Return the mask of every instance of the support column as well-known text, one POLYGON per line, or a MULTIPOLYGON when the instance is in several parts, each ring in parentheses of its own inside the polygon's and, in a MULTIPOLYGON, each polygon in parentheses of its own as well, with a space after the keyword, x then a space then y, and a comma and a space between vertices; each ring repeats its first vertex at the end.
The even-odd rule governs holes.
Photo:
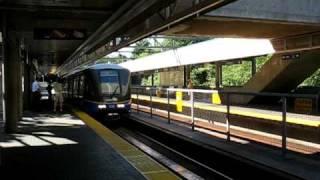
POLYGON ((184 88, 187 88, 188 84, 188 82, 190 79, 191 68, 190 65, 186 65, 185 67, 184 65, 184 88))
POLYGON ((24 86, 23 97, 24 95, 23 103, 24 109, 30 109, 31 105, 31 96, 32 98, 31 89, 31 83, 33 79, 32 77, 31 70, 29 63, 29 58, 27 53, 24 65, 24 70, 23 74, 24 80, 24 86))
MULTIPOLYGON (((1 107, 0 112, 1 112, 3 116, 2 118, 4 119, 5 115, 4 110, 3 92, 4 92, 3 89, 4 85, 3 87, 4 80, 3 77, 4 79, 3 64, 3 57, 4 51, 3 44, 4 43, 0 42, 0 72, 1 74, 0 79, 1 77, 0 82, 0 104, 1 102, 0 107, 1 107)), ((1 38, 2 38, 2 33, 0 34, 1 38)))
POLYGON ((18 87, 17 85, 17 90, 19 94, 17 95, 19 96, 18 101, 19 108, 18 111, 18 120, 21 120, 23 116, 23 87, 22 83, 23 83, 22 79, 23 73, 23 68, 24 70, 23 64, 20 58, 20 56, 18 56, 19 70, 18 70, 16 75, 18 79, 17 80, 20 85, 18 87))
POLYGON ((251 67, 252 69, 251 70, 252 74, 252 78, 256 73, 256 59, 253 59, 251 62, 251 67))
POLYGON ((22 101, 22 93, 21 88, 22 90, 21 71, 21 63, 19 55, 19 43, 14 33, 10 34, 6 32, 4 35, 4 46, 5 50, 4 63, 5 87, 5 111, 6 115, 5 124, 5 129, 6 133, 13 133, 17 131, 17 122, 21 119, 22 115, 21 105, 22 101))
POLYGON ((218 63, 216 63, 215 66, 216 66, 215 69, 216 67, 215 71, 216 71, 215 77, 215 81, 216 89, 219 89, 221 84, 222 84, 222 64, 218 63))
POLYGON ((151 85, 153 88, 154 84, 154 73, 152 73, 151 76, 151 85))

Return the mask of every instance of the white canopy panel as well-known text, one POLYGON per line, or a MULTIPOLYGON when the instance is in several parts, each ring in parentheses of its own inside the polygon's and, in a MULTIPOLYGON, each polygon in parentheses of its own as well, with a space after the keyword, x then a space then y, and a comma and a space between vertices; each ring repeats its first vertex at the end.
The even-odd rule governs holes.
POLYGON ((128 69, 132 72, 137 72, 167 68, 193 64, 205 63, 238 59, 249 57, 256 56, 264 55, 274 53, 275 51, 270 41, 265 39, 252 39, 230 38, 219 38, 199 43, 173 50, 168 51, 152 55, 135 60, 122 63, 120 65, 128 69))

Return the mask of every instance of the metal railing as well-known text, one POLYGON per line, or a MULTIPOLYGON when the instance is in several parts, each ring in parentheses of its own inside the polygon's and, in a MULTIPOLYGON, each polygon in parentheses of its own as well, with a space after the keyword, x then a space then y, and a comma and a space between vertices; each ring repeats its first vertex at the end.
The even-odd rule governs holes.
MULTIPOLYGON (((167 121, 170 125, 171 121, 170 98, 174 92, 181 92, 188 93, 190 96, 191 112, 190 117, 191 115, 191 128, 193 132, 195 129, 195 116, 194 111, 195 107, 194 106, 195 102, 194 95, 196 93, 200 93, 209 94, 218 93, 225 96, 226 116, 226 123, 225 130, 227 138, 226 137, 227 141, 230 141, 231 134, 230 131, 230 106, 231 108, 230 98, 232 95, 253 96, 276 97, 281 99, 281 110, 282 114, 281 129, 281 141, 282 155, 285 156, 287 152, 287 111, 288 113, 287 105, 288 107, 287 100, 289 98, 306 98, 315 100, 315 108, 318 113, 318 105, 319 95, 299 94, 278 93, 260 92, 262 93, 252 92, 245 92, 217 90, 188 89, 172 88, 161 88, 161 90, 166 92, 167 100, 167 121)), ((160 89, 157 87, 146 86, 142 87, 132 87, 132 92, 136 92, 136 109, 139 114, 139 95, 143 94, 146 95, 149 91, 149 105, 150 111, 149 112, 151 119, 153 116, 153 95, 156 95, 156 91, 160 89)))

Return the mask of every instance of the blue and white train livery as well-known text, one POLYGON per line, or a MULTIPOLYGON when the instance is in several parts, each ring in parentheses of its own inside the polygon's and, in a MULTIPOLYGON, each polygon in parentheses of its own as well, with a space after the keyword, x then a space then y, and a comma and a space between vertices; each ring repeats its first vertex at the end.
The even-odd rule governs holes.
POLYGON ((99 115, 119 115, 128 114, 131 108, 130 77, 130 71, 127 69, 115 64, 95 64, 97 65, 90 66, 82 70, 73 73, 65 78, 66 98, 71 100, 76 103, 80 105, 88 112, 92 114, 99 115))

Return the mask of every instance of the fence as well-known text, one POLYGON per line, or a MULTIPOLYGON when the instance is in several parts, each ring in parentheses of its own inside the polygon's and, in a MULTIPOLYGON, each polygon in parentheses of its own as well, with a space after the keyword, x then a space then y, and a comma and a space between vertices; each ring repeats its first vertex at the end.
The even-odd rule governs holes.
MULTIPOLYGON (((314 105, 313 113, 317 113, 318 107, 318 95, 295 94, 275 93, 263 93, 247 92, 225 91, 210 90, 188 89, 169 88, 161 89, 162 95, 159 95, 159 88, 153 87, 132 87, 132 92, 135 96, 135 101, 137 112, 139 112, 142 105, 148 106, 151 119, 154 115, 154 108, 159 109, 166 110, 167 112, 166 118, 168 123, 170 124, 172 120, 171 115, 173 112, 175 115, 180 114, 188 115, 191 120, 190 126, 193 131, 195 130, 196 122, 199 117, 209 120, 213 117, 212 112, 201 110, 197 107, 195 109, 195 103, 199 104, 204 103, 202 99, 198 99, 200 98, 213 96, 213 94, 218 94, 222 95, 221 99, 223 105, 219 105, 216 114, 225 114, 225 120, 224 125, 227 141, 230 141, 231 136, 230 127, 232 124, 230 120, 230 116, 237 117, 236 113, 231 113, 231 108, 235 107, 231 102, 232 97, 263 97, 268 99, 275 98, 281 99, 280 100, 279 112, 281 112, 280 127, 279 135, 281 136, 281 142, 282 154, 285 155, 287 151, 287 129, 288 99, 291 103, 293 99, 300 98, 311 99, 314 105), (161 107, 153 100, 160 97, 164 100, 166 98, 165 107, 163 106, 164 102, 162 101, 161 107), (185 105, 184 105, 183 101, 188 101, 188 107, 183 114, 182 109, 185 105), (173 110, 174 103, 177 109, 181 107, 181 112, 179 114, 178 110, 173 110), (226 110, 221 110, 222 107, 226 110), (156 104, 157 108, 153 106, 156 104), (170 102, 175 101, 175 103, 170 102), (175 100, 173 100, 174 96, 175 100)), ((214 107, 214 105, 209 103, 208 99, 204 107, 214 107)), ((279 131, 274 129, 271 131, 279 131)), ((244 108, 236 106, 238 108, 244 108)), ((237 126, 237 123, 233 124, 237 126)))

